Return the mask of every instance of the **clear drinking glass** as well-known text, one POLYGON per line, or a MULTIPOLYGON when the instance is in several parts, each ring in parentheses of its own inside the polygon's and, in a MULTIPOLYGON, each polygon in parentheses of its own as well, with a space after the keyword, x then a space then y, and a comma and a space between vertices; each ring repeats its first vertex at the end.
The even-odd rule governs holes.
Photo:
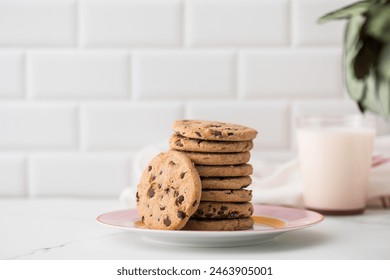
POLYGON ((297 139, 301 173, 303 184, 303 196, 305 207, 325 214, 337 214, 342 215, 362 213, 366 206, 369 176, 372 159, 373 144, 375 135, 375 119, 365 116, 358 115, 345 117, 302 117, 297 119, 297 139))

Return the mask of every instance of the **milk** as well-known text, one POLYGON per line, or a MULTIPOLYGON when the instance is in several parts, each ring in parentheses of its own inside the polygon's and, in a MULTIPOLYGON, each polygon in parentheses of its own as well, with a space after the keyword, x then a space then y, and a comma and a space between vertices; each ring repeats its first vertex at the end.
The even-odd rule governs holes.
POLYGON ((373 144, 375 133, 374 129, 365 127, 344 127, 330 126, 328 127, 319 127, 299 128, 297 132, 300 163, 302 177, 304 189, 304 203, 307 208, 329 211, 352 212, 362 212, 365 207, 368 187, 369 172, 371 164, 373 144))

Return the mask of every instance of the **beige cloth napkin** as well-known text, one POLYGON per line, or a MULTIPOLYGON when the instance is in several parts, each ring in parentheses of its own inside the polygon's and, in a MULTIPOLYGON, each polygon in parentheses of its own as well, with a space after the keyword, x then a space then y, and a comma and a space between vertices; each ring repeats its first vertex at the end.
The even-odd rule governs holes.
MULTIPOLYGON (((294 159, 282 164, 271 164, 268 162, 252 158, 250 163, 254 166, 254 172, 252 176, 253 182, 248 188, 254 190, 252 202, 255 203, 285 205, 289 206, 302 207, 302 186, 299 169, 299 159, 294 159)), ((368 205, 387 208, 390 208, 390 136, 377 138, 375 142, 375 150, 369 184, 368 199, 368 205)), ((163 151, 167 150, 166 145, 159 145, 145 148, 138 153, 135 159, 134 170, 135 177, 133 183, 134 187, 126 188, 121 194, 120 199, 126 207, 135 208, 135 189, 139 178, 144 168, 154 156, 163 151)))

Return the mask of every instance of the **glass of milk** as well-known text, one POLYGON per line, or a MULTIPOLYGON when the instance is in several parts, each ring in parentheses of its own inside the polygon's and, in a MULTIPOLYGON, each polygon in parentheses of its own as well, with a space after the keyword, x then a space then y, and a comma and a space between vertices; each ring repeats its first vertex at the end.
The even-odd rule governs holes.
POLYGON ((325 214, 343 215, 363 213, 366 205, 368 186, 369 173, 371 166, 373 145, 375 134, 375 120, 369 117, 357 115, 359 116, 335 117, 302 117, 297 119, 297 139, 301 173, 303 185, 303 196, 305 207, 325 214))

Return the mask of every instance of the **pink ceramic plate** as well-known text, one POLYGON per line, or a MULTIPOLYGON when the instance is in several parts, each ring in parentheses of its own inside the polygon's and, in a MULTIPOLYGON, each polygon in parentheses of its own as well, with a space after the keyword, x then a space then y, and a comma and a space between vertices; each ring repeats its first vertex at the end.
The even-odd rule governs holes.
POLYGON ((148 242, 169 245, 199 247, 222 247, 245 246, 269 242, 273 240, 280 234, 294 230, 305 228, 317 224, 325 218, 317 212, 301 209, 267 205, 254 205, 254 211, 253 216, 255 223, 253 229, 241 231, 190 231, 180 230, 176 231, 158 230, 153 230, 145 228, 142 223, 140 223, 138 214, 135 209, 115 211, 103 214, 97 217, 97 221, 102 224, 132 232, 141 236, 142 239, 148 242))

